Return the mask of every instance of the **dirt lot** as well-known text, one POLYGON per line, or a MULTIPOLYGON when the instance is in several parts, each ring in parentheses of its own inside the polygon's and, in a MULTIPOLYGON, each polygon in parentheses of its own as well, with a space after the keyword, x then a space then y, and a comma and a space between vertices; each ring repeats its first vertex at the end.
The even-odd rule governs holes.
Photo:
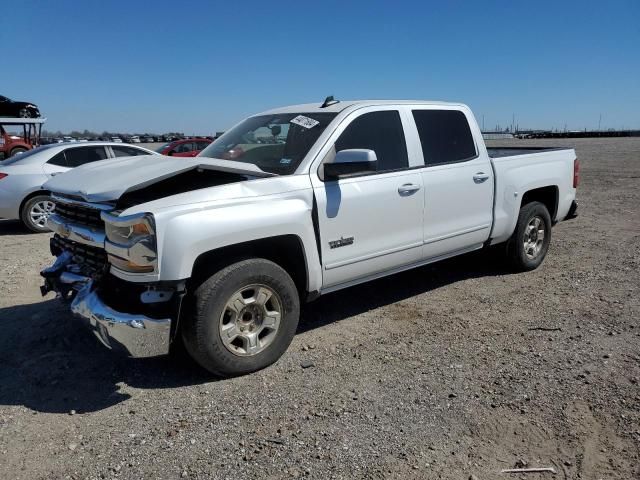
POLYGON ((116 358, 83 330, 77 330, 64 307, 51 298, 40 299, 38 269, 50 262, 47 235, 27 235, 16 222, 0 222, 0 477, 8 479, 107 478, 139 479, 144 478, 401 478, 492 479, 497 478, 628 479, 640 477, 640 138, 516 142, 522 144, 574 145, 583 164, 579 219, 556 226, 549 255, 539 270, 521 275, 506 272, 495 255, 472 254, 327 296, 306 308, 299 332, 287 354, 275 366, 247 377, 217 381, 181 357, 136 361, 116 358), (524 461, 530 466, 553 466, 559 473, 516 476, 498 473, 524 461))

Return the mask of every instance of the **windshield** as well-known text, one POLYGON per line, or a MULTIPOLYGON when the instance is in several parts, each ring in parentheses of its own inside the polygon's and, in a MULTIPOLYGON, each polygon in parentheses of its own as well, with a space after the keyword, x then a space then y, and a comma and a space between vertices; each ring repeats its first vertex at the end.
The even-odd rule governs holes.
POLYGON ((265 171, 282 175, 292 174, 330 122, 336 117, 336 113, 292 113, 288 114, 267 115, 250 117, 220 137, 201 152, 199 156, 236 161, 253 164, 265 171))
POLYGON ((172 142, 170 142, 164 144, 158 148, 156 150, 157 153, 162 153, 165 149, 169 148, 172 144, 172 142))

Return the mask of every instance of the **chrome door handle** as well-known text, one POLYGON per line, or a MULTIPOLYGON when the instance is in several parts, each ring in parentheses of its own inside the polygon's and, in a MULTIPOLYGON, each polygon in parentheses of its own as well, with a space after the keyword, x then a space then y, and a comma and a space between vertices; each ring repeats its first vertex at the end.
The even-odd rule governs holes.
POLYGON ((398 193, 401 195, 407 195, 413 193, 417 191, 421 188, 420 185, 413 184, 409 183, 403 185, 398 188, 398 193))
POLYGON ((473 177, 474 182, 477 184, 483 183, 485 181, 490 177, 489 174, 485 174, 484 172, 477 172, 473 177))

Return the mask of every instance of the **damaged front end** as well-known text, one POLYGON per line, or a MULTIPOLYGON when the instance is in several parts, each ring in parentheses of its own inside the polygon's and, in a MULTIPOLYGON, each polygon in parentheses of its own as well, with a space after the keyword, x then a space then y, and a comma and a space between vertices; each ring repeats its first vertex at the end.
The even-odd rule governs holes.
POLYGON ((124 247, 109 241, 106 237, 103 216, 115 207, 108 205, 90 203, 64 197, 54 197, 56 209, 48 224, 54 234, 50 244, 51 252, 56 258, 55 263, 41 271, 44 281, 41 291, 43 296, 52 291, 62 300, 68 302, 74 315, 83 321, 104 345, 132 357, 147 357, 167 354, 176 332, 181 303, 185 290, 185 281, 167 282, 129 282, 114 276, 110 271, 110 261, 115 257, 104 248, 107 243, 110 251, 127 251, 124 247))

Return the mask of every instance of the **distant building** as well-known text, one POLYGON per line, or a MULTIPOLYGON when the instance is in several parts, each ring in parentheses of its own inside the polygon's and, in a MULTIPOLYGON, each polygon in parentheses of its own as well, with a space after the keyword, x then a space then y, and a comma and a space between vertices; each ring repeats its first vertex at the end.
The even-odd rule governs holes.
POLYGON ((483 132, 482 134, 484 139, 487 140, 491 140, 510 139, 515 137, 512 133, 500 132, 483 132))

